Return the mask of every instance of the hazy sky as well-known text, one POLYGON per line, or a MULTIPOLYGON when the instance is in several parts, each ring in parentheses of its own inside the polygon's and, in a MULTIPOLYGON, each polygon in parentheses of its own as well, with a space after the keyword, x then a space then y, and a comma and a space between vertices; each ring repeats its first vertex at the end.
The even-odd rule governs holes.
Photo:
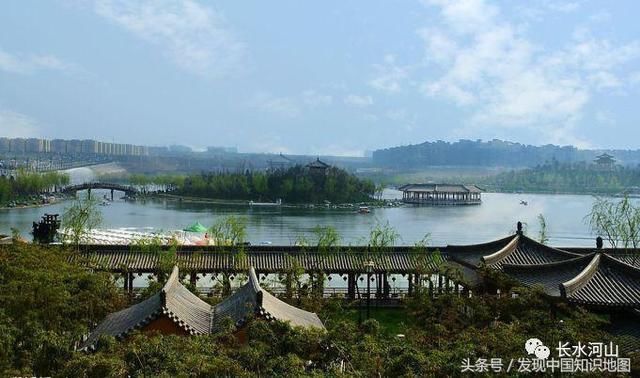
POLYGON ((499 138, 534 144, 554 143, 593 147, 640 148, 640 22, 640 3, 636 1, 408 1, 332 1, 60 0, 4 1, 0 7, 0 135, 83 138, 151 145, 185 144, 193 147, 236 146, 241 150, 298 153, 360 154, 363 150, 432 140, 485 139, 499 138))

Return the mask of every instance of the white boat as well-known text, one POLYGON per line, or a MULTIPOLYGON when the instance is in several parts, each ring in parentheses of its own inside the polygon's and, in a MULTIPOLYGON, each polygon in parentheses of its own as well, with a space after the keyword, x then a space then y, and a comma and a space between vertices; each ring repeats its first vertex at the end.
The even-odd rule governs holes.
POLYGON ((259 202, 249 201, 249 205, 252 206, 280 206, 282 205, 282 201, 283 200, 279 199, 275 202, 259 202))
POLYGON ((366 214, 370 213, 370 209, 366 206, 360 206, 358 209, 358 213, 365 214, 366 214))

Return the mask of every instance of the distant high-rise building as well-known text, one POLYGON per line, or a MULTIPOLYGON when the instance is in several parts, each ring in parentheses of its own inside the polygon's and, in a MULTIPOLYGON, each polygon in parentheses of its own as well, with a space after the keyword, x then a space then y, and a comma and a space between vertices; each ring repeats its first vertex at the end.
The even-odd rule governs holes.
POLYGON ((38 154, 45 153, 66 154, 77 155, 75 154, 91 155, 144 156, 149 155, 149 147, 129 144, 120 144, 96 141, 91 139, 81 140, 69 140, 57 139, 51 140, 36 138, 14 138, 0 137, 0 153, 17 153, 38 154))
POLYGON ((10 147, 10 151, 14 153, 24 153, 26 150, 26 140, 23 138, 14 138, 12 139, 11 140, 10 147))
POLYGON ((30 138, 25 141, 25 152, 32 153, 40 153, 44 152, 44 144, 42 139, 32 138, 30 138))
POLYGON ((55 139, 51 141, 51 152, 61 154, 65 154, 67 151, 67 141, 65 140, 59 139, 55 139))
POLYGON ((82 153, 82 142, 79 140, 74 140, 76 139, 67 141, 67 153, 72 154, 78 154, 82 153))

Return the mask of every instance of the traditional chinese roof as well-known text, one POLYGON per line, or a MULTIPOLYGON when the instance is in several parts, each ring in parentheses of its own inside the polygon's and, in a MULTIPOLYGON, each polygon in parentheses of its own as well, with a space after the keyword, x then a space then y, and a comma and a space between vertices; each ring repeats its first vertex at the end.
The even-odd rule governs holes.
POLYGON ((483 256, 482 260, 487 266, 501 270, 502 264, 523 265, 542 264, 567 260, 582 256, 576 253, 569 252, 542 244, 522 234, 517 234, 513 240, 503 248, 491 254, 483 256))
POLYGON ((502 266, 504 272, 527 286, 541 285, 548 295, 565 298, 570 302, 595 306, 640 307, 640 269, 634 267, 604 253, 594 252, 587 255, 564 261, 540 264, 520 265, 506 264, 502 266))
POLYGON ((567 260, 582 256, 581 254, 570 252, 547 246, 525 236, 520 231, 514 235, 495 241, 481 244, 461 246, 447 245, 447 253, 452 260, 458 261, 469 266, 479 267, 483 264, 494 269, 501 269, 503 264, 520 265, 540 264, 567 260))
POLYGON ((437 192, 446 193, 481 193, 483 190, 474 185, 448 184, 443 184, 428 183, 424 184, 407 184, 402 186, 397 189, 404 192, 418 192, 433 193, 437 192))
POLYGON ((628 252, 616 253, 613 251, 604 250, 605 253, 616 260, 623 262, 636 268, 640 269, 640 252, 636 251, 635 253, 628 252))
POLYGON ((469 267, 476 268, 480 266, 482 261, 483 256, 489 255, 503 249, 517 238, 517 235, 511 235, 504 238, 497 240, 485 243, 469 245, 449 245, 445 248, 450 259, 458 262, 469 267))
POLYGON ((616 341, 623 353, 628 353, 640 351, 640 327, 637 326, 640 324, 640 309, 629 310, 612 316, 610 325, 608 328, 608 332, 617 337, 616 341))
POLYGON ((307 168, 316 169, 325 169, 330 167, 330 165, 320 160, 319 157, 314 161, 313 161, 306 166, 307 168))
POLYGON ((587 266, 577 275, 572 279, 559 285, 563 297, 574 303, 602 306, 640 307, 640 269, 618 260, 604 253, 595 253, 587 266))
POLYGON ((247 320, 254 316, 258 316, 267 320, 278 320, 290 323, 292 326, 309 327, 313 327, 324 329, 324 325, 316 314, 292 306, 280 300, 261 288, 253 266, 249 271, 249 281, 232 295, 214 307, 213 312, 212 331, 217 331, 224 323, 224 319, 229 318, 237 327, 241 327, 247 320))
POLYGON ((117 312, 108 315, 89 336, 81 349, 92 349, 100 335, 110 335, 122 339, 135 330, 143 328, 161 315, 165 315, 187 334, 197 335, 209 333, 211 321, 211 306, 192 293, 179 282, 179 272, 176 265, 162 290, 143 301, 117 312))
MULTIPOLYGON (((615 259, 626 263, 640 269, 640 250, 635 249, 615 248, 602 248, 599 252, 605 253, 611 257, 615 259)), ((590 254, 594 252, 594 248, 580 247, 562 247, 559 249, 565 250, 569 252, 578 253, 582 255, 590 254)))
POLYGON ((603 154, 596 156, 595 162, 611 162, 615 161, 615 160, 613 156, 606 153, 603 153, 603 154))
MULTIPOLYGON (((299 247, 279 246, 269 247, 251 246, 246 248, 241 258, 235 249, 231 251, 204 247, 200 250, 187 248, 179 250, 176 255, 176 263, 181 269, 189 271, 195 270, 201 273, 212 273, 245 271, 251 266, 261 272, 275 273, 287 271, 294 266, 300 266, 307 271, 323 271, 335 273, 346 273, 362 271, 365 262, 370 260, 374 262, 373 272, 409 273, 418 270, 436 270, 438 264, 437 257, 432 254, 433 248, 426 252, 417 251, 409 247, 395 247, 388 250, 375 252, 362 248, 345 247, 339 250, 324 253, 299 247)), ((158 253, 141 252, 115 246, 91 246, 95 251, 72 257, 98 270, 140 272, 152 272, 157 268, 160 258, 158 253)), ((440 256, 446 259, 446 253, 440 256)))
POLYGON ((503 272, 514 278, 526 286, 532 286, 539 285, 543 287, 546 294, 556 297, 561 297, 560 285, 565 282, 569 281, 582 272, 589 264, 593 258, 593 254, 562 261, 540 264, 529 264, 523 265, 505 264, 502 266, 503 272))
POLYGON ((269 320, 277 320, 288 322, 293 326, 325 328, 323 324, 315 313, 308 312, 285 303, 261 288, 253 267, 249 269, 249 281, 232 295, 213 307, 191 292, 180 283, 178 266, 174 266, 172 273, 161 291, 143 301, 117 312, 108 315, 89 336, 81 348, 85 350, 93 349, 100 335, 110 335, 120 339, 124 338, 136 329, 142 329, 150 323, 163 315, 167 317, 186 334, 195 335, 209 334, 220 330, 225 323, 226 319, 230 318, 236 327, 241 327, 249 319, 254 316, 269 320))

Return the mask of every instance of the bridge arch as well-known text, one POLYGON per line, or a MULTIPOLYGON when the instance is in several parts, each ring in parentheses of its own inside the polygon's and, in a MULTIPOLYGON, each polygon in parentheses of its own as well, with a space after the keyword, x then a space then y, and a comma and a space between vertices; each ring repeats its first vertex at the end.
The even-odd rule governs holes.
POLYGON ((60 191, 66 194, 75 194, 79 191, 87 190, 90 197, 92 189, 102 189, 111 191, 111 195, 112 201, 114 191, 124 192, 126 196, 131 196, 136 194, 140 191, 138 189, 132 186, 119 184, 99 182, 89 182, 75 185, 71 185, 64 188, 60 191))

